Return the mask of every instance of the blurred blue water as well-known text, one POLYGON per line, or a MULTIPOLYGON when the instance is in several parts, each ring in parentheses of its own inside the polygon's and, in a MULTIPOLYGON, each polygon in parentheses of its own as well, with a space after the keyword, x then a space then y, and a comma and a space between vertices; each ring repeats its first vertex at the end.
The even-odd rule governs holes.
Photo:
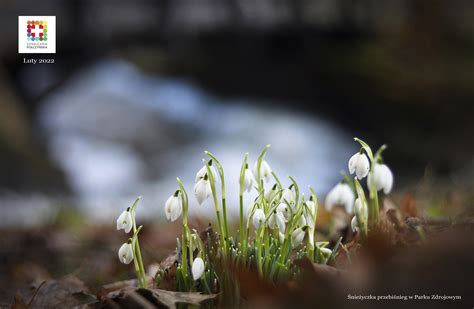
POLYGON ((140 215, 163 217, 163 204, 176 188, 176 175, 183 180, 190 196, 192 214, 210 214, 214 210, 211 205, 198 206, 193 196, 194 174, 202 166, 203 150, 209 150, 219 157, 225 167, 230 211, 236 214, 238 197, 238 176, 242 158, 245 152, 249 152, 251 165, 266 144, 272 144, 266 159, 284 182, 288 184, 286 176, 293 175, 305 192, 310 184, 321 197, 340 179, 339 171, 344 169, 351 152, 358 151, 351 135, 323 119, 288 109, 277 108, 270 102, 259 102, 245 98, 223 99, 205 92, 190 81, 145 74, 123 60, 106 60, 85 69, 68 82, 65 86, 48 96, 41 105, 40 122, 54 160, 63 168, 80 203, 97 220, 112 220, 138 195, 143 195, 140 215))

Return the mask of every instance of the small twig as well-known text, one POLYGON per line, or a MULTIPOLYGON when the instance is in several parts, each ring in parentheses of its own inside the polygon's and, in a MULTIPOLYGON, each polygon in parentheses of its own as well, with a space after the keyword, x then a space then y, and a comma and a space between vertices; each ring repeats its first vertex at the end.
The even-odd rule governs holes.
POLYGON ((46 282, 47 281, 43 281, 38 287, 35 291, 33 295, 27 305, 28 308, 30 308, 33 301, 36 296, 37 295, 39 291, 43 286, 46 282))

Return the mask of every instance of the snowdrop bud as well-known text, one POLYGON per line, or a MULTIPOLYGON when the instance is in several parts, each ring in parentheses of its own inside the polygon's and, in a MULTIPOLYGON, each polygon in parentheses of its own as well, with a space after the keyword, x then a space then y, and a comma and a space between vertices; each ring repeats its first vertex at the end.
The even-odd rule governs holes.
POLYGON ((304 227, 298 228, 293 231, 291 237, 291 242, 293 247, 296 247, 301 244, 304 238, 307 227, 306 226, 304 227))
POLYGON ((284 233, 285 227, 285 220, 283 216, 280 212, 275 211, 269 218, 268 221, 268 225, 270 229, 274 229, 278 228, 281 233, 284 233))
POLYGON ((181 215, 182 211, 182 202, 181 197, 180 199, 178 195, 179 193, 178 189, 173 195, 169 197, 165 204, 165 214, 167 219, 173 222, 174 221, 181 215))
POLYGON ((334 206, 339 205, 345 206, 346 212, 351 213, 354 202, 355 196, 351 188, 348 184, 343 183, 339 183, 332 189, 330 191, 326 197, 325 204, 327 210, 330 211, 334 206))
POLYGON ((329 257, 332 254, 332 250, 328 248, 323 247, 325 248, 320 248, 321 253, 325 256, 329 257))
POLYGON ((358 152, 351 157, 348 163, 348 168, 351 175, 355 172, 358 179, 362 179, 368 175, 370 167, 370 164, 368 159, 367 156, 363 153, 358 152))
POLYGON ((250 192, 252 188, 253 180, 253 176, 252 172, 248 169, 248 166, 247 166, 244 172, 243 183, 243 191, 247 191, 250 192))
POLYGON ((205 269, 204 262, 201 257, 196 257, 198 258, 194 259, 192 267, 192 271, 193 279, 196 280, 200 279, 203 274, 205 269))
POLYGON ((116 222, 117 224, 117 230, 123 229, 126 232, 124 233, 128 233, 131 231, 132 227, 132 217, 130 212, 130 208, 128 208, 123 212, 121 213, 116 222))
POLYGON ((288 221, 291 213, 289 207, 286 203, 281 203, 277 206, 276 211, 282 213, 282 214, 284 218, 286 223, 288 221))
MULTIPOLYGON (((266 178, 265 179, 265 181, 268 182, 272 174, 272 171, 269 165, 266 161, 267 160, 262 160, 260 167, 260 177, 266 178)), ((254 174, 257 178, 258 177, 258 173, 257 169, 258 161, 257 161, 254 166, 253 171, 254 169, 254 174)))
MULTIPOLYGON (((378 191, 383 189, 383 192, 386 194, 390 193, 393 185, 393 175, 391 171, 387 165, 383 164, 375 163, 373 169, 373 181, 378 191)), ((368 177, 367 182, 368 187, 371 188, 372 184, 372 174, 369 173, 368 177)))
POLYGON ((119 259, 122 263, 126 264, 130 264, 133 259, 133 254, 132 241, 130 240, 126 243, 122 244, 118 252, 119 259))
POLYGON ((358 217, 354 216, 351 221, 351 226, 352 230, 354 233, 358 231, 359 230, 358 225, 357 218, 358 217))
POLYGON ((257 229, 262 225, 265 220, 265 215, 262 209, 256 209, 253 216, 253 223, 256 229, 257 229))
POLYGON ((293 185, 292 184, 289 188, 285 188, 282 192, 282 201, 284 202, 288 202, 290 206, 293 206, 295 204, 296 198, 296 194, 292 189, 293 185))
POLYGON ((363 220, 367 221, 368 217, 368 207, 366 203, 362 203, 362 201, 358 198, 357 198, 354 203, 355 213, 362 217, 363 219, 363 220))
POLYGON ((272 201, 275 196, 277 192, 277 184, 274 184, 274 185, 271 190, 267 191, 264 195, 265 200, 269 203, 272 201))
POLYGON ((200 205, 210 196, 212 192, 210 182, 209 183, 208 175, 207 174, 197 182, 194 187, 194 192, 197 200, 200 205))

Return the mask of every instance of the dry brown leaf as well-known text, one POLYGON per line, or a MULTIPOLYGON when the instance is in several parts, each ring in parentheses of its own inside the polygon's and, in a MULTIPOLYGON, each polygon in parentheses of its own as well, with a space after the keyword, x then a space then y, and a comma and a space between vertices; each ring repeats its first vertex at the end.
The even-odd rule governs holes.
POLYGON ((94 302, 96 299, 93 295, 89 294, 88 290, 84 283, 76 277, 72 276, 67 276, 58 280, 49 280, 45 282, 41 288, 40 287, 31 302, 31 308, 65 308, 77 306, 94 302))
POLYGON ((176 304, 181 303, 195 305, 199 306, 202 302, 213 300, 216 296, 216 294, 204 294, 196 292, 178 292, 159 289, 146 289, 142 288, 138 289, 131 288, 128 288, 117 291, 111 292, 107 296, 102 298, 101 303, 104 305, 114 306, 112 304, 117 305, 122 308, 133 308, 137 307, 146 308, 155 308, 156 306, 163 305, 172 308, 176 308, 176 304))

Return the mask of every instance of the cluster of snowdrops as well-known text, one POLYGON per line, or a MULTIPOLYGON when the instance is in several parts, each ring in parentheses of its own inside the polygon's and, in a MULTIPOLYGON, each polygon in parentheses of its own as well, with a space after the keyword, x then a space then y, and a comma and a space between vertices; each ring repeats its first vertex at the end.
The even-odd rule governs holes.
MULTIPOLYGON (((181 181, 177 178, 178 188, 165 202, 165 212, 167 220, 174 221, 182 217, 182 234, 177 243, 178 261, 176 276, 177 290, 212 292, 229 282, 233 282, 223 265, 235 265, 256 270, 261 278, 274 281, 285 280, 298 275, 299 269, 292 261, 296 258, 306 257, 315 263, 326 263, 336 255, 341 239, 329 250, 327 241, 315 241, 318 210, 318 201, 314 189, 310 187, 308 196, 301 192, 296 181, 290 176, 289 186, 284 186, 265 159, 265 154, 270 146, 266 146, 250 170, 248 162, 248 153, 244 156, 239 178, 240 189, 239 194, 240 217, 238 235, 229 235, 226 204, 226 193, 224 169, 218 159, 211 153, 206 151, 207 159, 203 159, 203 166, 197 173, 195 178, 194 195, 200 205, 211 198, 214 204, 217 222, 214 243, 205 242, 196 230, 192 230, 188 225, 188 195, 181 181), (248 211, 244 211, 243 196, 256 189, 257 195, 248 211)), ((356 137, 355 139, 361 146, 360 151, 353 155, 348 162, 349 174, 356 174, 353 178, 346 175, 326 196, 325 207, 329 210, 335 206, 343 206, 347 212, 354 215, 351 222, 352 232, 359 233, 362 240, 367 236, 368 229, 378 222, 379 208, 379 191, 389 194, 393 184, 393 174, 383 162, 382 153, 385 148, 384 144, 374 153, 366 143, 356 137), (360 181, 367 178, 367 195, 360 181)), ((120 261, 125 264, 130 264, 133 260, 140 287, 147 287, 147 277, 143 265, 138 236, 142 226, 137 227, 135 216, 136 207, 140 198, 137 198, 133 205, 125 210, 117 220, 117 230, 122 229, 132 236, 120 248, 118 254, 120 261)))

